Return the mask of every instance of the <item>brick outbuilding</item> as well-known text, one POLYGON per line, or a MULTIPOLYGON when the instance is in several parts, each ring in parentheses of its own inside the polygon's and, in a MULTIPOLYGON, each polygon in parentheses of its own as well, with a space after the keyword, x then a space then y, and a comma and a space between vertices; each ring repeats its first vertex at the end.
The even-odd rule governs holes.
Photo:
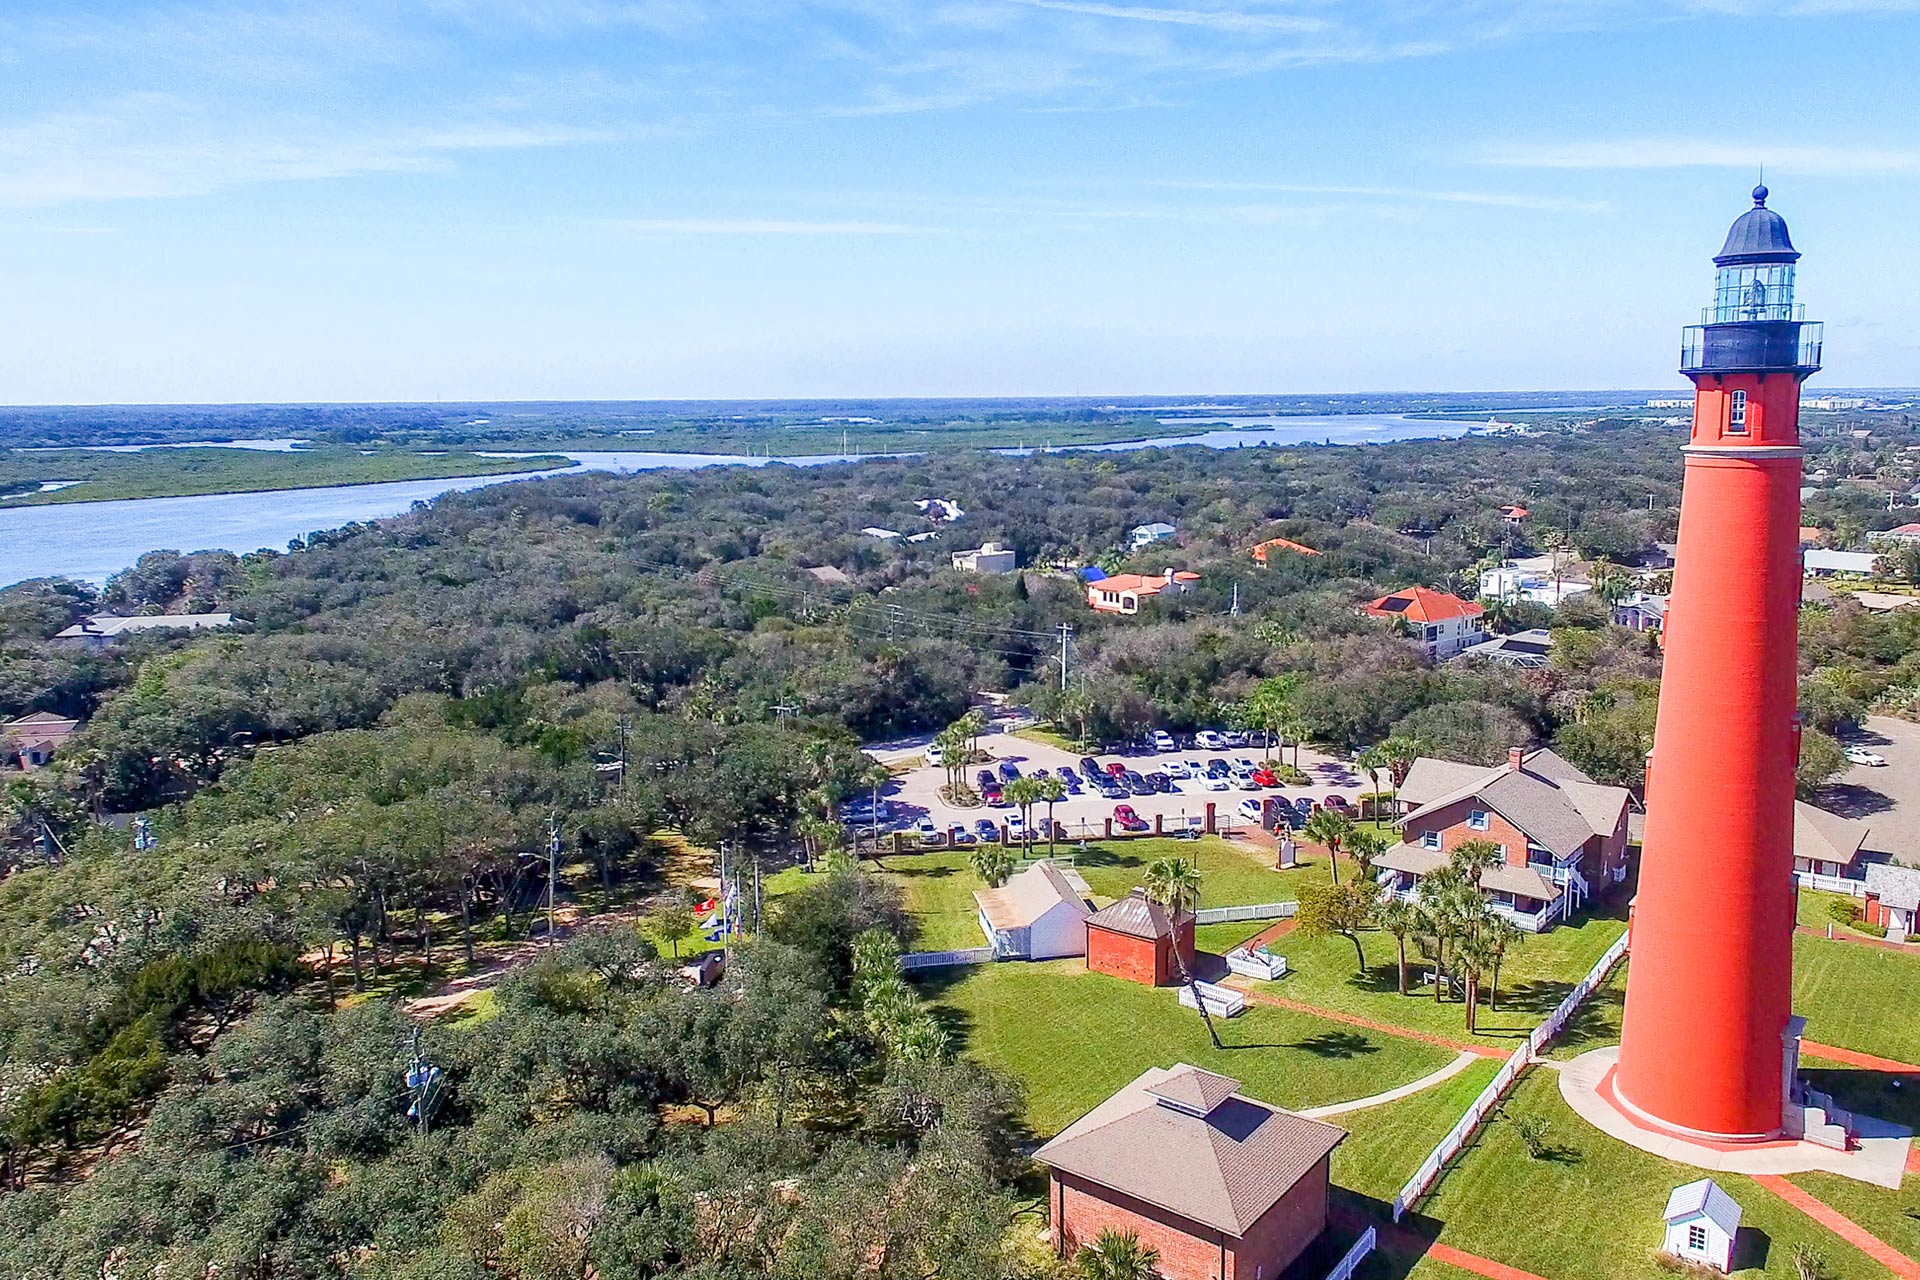
POLYGON ((1194 915, 1182 911, 1177 922, 1164 906, 1148 898, 1143 889, 1135 888, 1131 894, 1086 918, 1087 960, 1089 970, 1153 986, 1171 985, 1180 982, 1180 964, 1175 957, 1176 938, 1180 959, 1190 968, 1194 958, 1194 915))
POLYGON ((1057 1252, 1064 1258, 1108 1229, 1130 1232, 1159 1253, 1159 1273, 1167 1280, 1275 1280, 1327 1227, 1330 1154, 1347 1135, 1342 1129, 1245 1098, 1236 1080, 1183 1064, 1148 1070, 1039 1149, 1035 1157, 1049 1169, 1049 1206, 1057 1252))

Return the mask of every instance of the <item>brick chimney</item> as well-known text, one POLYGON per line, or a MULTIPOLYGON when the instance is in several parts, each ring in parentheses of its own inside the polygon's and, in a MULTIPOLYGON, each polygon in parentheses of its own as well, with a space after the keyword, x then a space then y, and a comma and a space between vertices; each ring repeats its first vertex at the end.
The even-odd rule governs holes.
POLYGON ((1509 748, 1508 759, 1509 771, 1518 772, 1522 770, 1526 753, 1524 748, 1515 746, 1509 748))

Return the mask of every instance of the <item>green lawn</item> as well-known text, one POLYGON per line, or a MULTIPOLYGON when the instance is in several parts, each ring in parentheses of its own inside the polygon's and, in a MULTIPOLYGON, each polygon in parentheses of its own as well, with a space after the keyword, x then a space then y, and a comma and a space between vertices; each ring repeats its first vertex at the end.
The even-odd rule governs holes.
MULTIPOLYGON (((1436 1003, 1429 985, 1423 995, 1398 995, 1397 950, 1393 936, 1373 929, 1360 933, 1367 964, 1364 975, 1357 970, 1353 941, 1340 935, 1304 941, 1287 935, 1269 948, 1287 957, 1290 974, 1273 985, 1274 993, 1308 1004, 1461 1040, 1470 1040, 1511 1050, 1546 1017, 1625 929, 1623 919, 1590 916, 1540 935, 1528 935, 1501 967, 1498 1008, 1491 1008, 1483 991, 1477 1035, 1467 1035, 1464 1003, 1450 999, 1436 1003)), ((1257 924, 1203 927, 1196 940, 1203 949, 1220 953, 1261 926, 1257 924)), ((1418 992, 1419 956, 1409 945, 1410 990, 1418 992)))
MULTIPOLYGON (((1920 1258, 1920 1177, 1909 1174, 1902 1190, 1895 1191, 1824 1173, 1792 1175, 1791 1180, 1909 1257, 1920 1258)), ((1852 1111, 1920 1130, 1920 1080, 1854 1069, 1808 1067, 1804 1073, 1813 1087, 1827 1093, 1852 1111), (1897 1077, 1904 1082, 1899 1090, 1891 1086, 1897 1077)))
POLYGON ((1855 943, 1796 936, 1794 943, 1794 1010, 1807 1018, 1808 1039, 1920 1065, 1920 1016, 1915 1015, 1914 1000, 1920 989, 1920 951, 1908 954, 1855 943))
MULTIPOLYGON (((1063 859, 1071 851, 1075 865, 1099 903, 1122 897, 1143 881, 1146 866, 1160 857, 1175 856, 1198 862, 1202 906, 1243 905, 1293 900, 1306 877, 1326 874, 1324 862, 1282 872, 1272 869, 1266 855, 1245 850, 1214 837, 1190 842, 1161 837, 1090 844, 1084 851, 1066 843, 1059 846, 1063 859)), ((973 893, 985 885, 969 865, 969 849, 933 850, 886 856, 873 868, 900 883, 920 927, 915 947, 924 950, 958 949, 983 945, 973 893)), ((1225 926, 1242 938, 1261 927, 1257 924, 1225 926)), ((1035 854, 1045 854, 1045 845, 1035 845, 1035 854)))
POLYGON ((1372 1094, 1410 1081, 1444 1066, 1451 1056, 1447 1051, 1274 1008, 1254 1006, 1243 1017, 1218 1022, 1226 1049, 1213 1050, 1199 1015, 1178 1005, 1174 990, 1150 988, 1085 970, 1083 961, 1074 959, 1040 963, 1012 962, 933 972, 921 980, 922 990, 963 1041, 970 1056, 1019 1080, 1026 1090, 1025 1119, 1037 1136, 1050 1136, 1149 1067, 1185 1061, 1241 1079, 1250 1096, 1288 1108, 1308 1107, 1372 1094))
POLYGON ((1481 1058, 1452 1079, 1423 1092, 1389 1105, 1329 1117, 1329 1122, 1348 1129, 1351 1136, 1336 1150, 1333 1167, 1334 1184, 1387 1206, 1431 1149, 1444 1137, 1497 1072, 1499 1063, 1481 1058))
MULTIPOLYGON (((1440 1242, 1557 1280, 1628 1280, 1666 1276, 1650 1259, 1662 1236, 1661 1212, 1671 1188, 1701 1176, 1700 1171, 1663 1160, 1601 1134, 1581 1121, 1560 1098, 1554 1074, 1536 1067, 1520 1083, 1503 1108, 1507 1114, 1534 1113, 1550 1124, 1548 1158, 1530 1159, 1511 1124, 1496 1118, 1440 1180, 1437 1190, 1421 1207, 1421 1215, 1440 1224, 1440 1242)), ((1745 1212, 1736 1275, 1792 1277, 1792 1245, 1807 1240, 1826 1256, 1834 1280, 1884 1280, 1884 1269, 1744 1176, 1716 1176, 1745 1212)))

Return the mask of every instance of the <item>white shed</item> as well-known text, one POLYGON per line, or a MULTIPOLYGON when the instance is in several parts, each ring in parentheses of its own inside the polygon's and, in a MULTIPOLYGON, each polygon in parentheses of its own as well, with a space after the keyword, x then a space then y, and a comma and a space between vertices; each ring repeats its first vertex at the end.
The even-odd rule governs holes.
POLYGON ((1665 1251, 1678 1258, 1710 1266, 1731 1274, 1733 1250, 1743 1212, 1734 1200, 1710 1179, 1702 1179, 1676 1188, 1671 1194, 1665 1210, 1665 1251))
POLYGON ((1091 913, 1085 901, 1087 884, 1074 872, 1063 872, 1050 861, 1042 860, 1011 878, 1001 887, 974 892, 982 930, 1000 956, 1040 960, 1086 954, 1086 919, 1091 913))

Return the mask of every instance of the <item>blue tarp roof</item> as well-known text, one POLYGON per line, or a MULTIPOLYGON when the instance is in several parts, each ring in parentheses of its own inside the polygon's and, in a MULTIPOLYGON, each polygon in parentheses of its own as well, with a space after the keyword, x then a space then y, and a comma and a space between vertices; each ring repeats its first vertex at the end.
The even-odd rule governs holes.
POLYGON ((1079 572, 1085 582, 1095 582, 1103 580, 1108 576, 1105 571, 1096 566, 1086 566, 1079 572))

